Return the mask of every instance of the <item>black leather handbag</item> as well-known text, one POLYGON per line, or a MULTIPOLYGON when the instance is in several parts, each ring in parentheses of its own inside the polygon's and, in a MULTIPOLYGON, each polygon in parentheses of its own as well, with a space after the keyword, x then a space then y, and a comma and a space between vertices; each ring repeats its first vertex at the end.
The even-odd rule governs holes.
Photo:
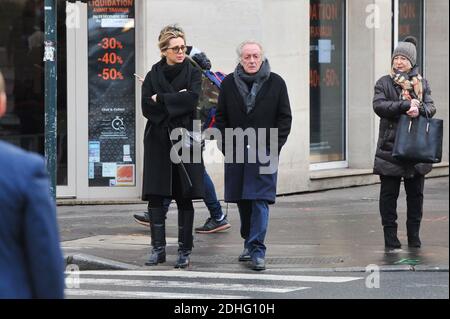
MULTIPOLYGON (((437 163, 441 162, 442 154, 443 132, 443 120, 426 117, 422 115, 416 118, 411 118, 406 115, 401 115, 398 123, 395 141, 392 154, 395 159, 403 161, 422 163, 437 163)), ((424 113, 428 115, 428 111, 424 113)))

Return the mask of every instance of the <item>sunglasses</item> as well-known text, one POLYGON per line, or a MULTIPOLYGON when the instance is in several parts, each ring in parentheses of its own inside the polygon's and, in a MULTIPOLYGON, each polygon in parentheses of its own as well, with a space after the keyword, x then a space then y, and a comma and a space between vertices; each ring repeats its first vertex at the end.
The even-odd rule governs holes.
POLYGON ((186 52, 187 51, 187 47, 185 46, 177 46, 175 47, 167 48, 167 50, 172 50, 173 53, 177 53, 181 50, 182 52, 186 52))

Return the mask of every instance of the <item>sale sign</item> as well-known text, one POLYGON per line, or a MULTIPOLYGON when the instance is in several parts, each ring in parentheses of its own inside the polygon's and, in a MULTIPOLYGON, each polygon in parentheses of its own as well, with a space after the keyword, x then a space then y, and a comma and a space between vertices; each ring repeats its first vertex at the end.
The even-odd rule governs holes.
POLYGON ((111 187, 116 186, 135 186, 134 168, 136 163, 135 138, 135 107, 136 103, 134 74, 135 70, 135 13, 134 0, 90 0, 88 4, 88 72, 89 108, 89 186, 111 187), (124 175, 127 179, 124 184, 124 175))

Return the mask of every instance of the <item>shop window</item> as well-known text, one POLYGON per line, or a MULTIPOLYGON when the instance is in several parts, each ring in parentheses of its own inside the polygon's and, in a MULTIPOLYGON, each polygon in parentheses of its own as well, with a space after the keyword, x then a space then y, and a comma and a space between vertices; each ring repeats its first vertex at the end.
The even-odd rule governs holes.
POLYGON ((343 163, 346 159, 346 98, 345 94, 346 88, 345 66, 346 54, 346 0, 310 0, 310 7, 310 160, 311 164, 338 162, 343 163))
MULTIPOLYGON (((24 1, 2 0, 0 4, 0 68, 5 78, 8 103, 6 115, 0 119, 0 138, 24 149, 44 155, 45 141, 44 133, 45 129, 44 119, 45 111, 45 88, 44 84, 45 66, 43 60, 44 30, 44 0, 28 0, 24 1)), ((67 185, 67 90, 66 53, 65 0, 57 0, 58 22, 57 28, 58 38, 57 50, 58 54, 58 80, 57 89, 58 93, 57 106, 58 119, 57 128, 57 185, 67 185)))
POLYGON ((394 4, 393 6, 396 13, 394 16, 396 20, 394 23, 395 27, 394 32, 395 33, 393 47, 395 47, 398 42, 403 40, 408 36, 414 36, 417 40, 417 62, 423 73, 424 37, 424 0, 394 0, 394 4))

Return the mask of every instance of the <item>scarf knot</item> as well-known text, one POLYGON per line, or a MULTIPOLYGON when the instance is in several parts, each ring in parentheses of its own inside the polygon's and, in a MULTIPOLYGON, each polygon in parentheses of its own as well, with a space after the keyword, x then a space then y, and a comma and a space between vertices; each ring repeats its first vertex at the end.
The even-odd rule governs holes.
POLYGON ((416 97, 421 103, 423 99, 423 80, 422 76, 418 73, 418 66, 406 73, 404 72, 400 72, 394 68, 392 68, 391 73, 391 77, 394 82, 402 88, 401 99, 404 100, 411 100, 416 97))

